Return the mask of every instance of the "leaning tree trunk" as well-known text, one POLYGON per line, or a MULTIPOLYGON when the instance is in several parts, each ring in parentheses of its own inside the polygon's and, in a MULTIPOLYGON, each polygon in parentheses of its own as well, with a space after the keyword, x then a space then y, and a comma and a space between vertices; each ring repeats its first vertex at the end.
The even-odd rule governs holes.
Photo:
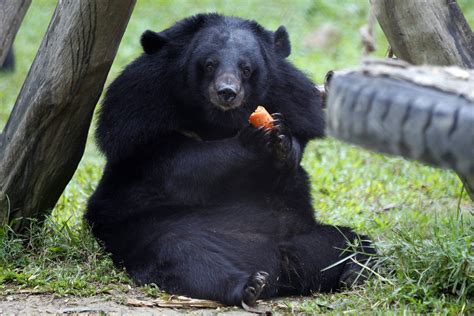
MULTIPOLYGON (((378 21, 394 52, 397 57, 416 65, 424 64, 439 65, 455 65, 466 68, 474 68, 474 35, 461 10, 455 0, 370 0, 378 21)), ((474 201, 474 179, 469 179, 460 174, 460 178, 474 201)))
POLYGON ((397 57, 416 65, 424 64, 441 65, 456 65, 466 68, 474 68, 474 36, 458 5, 455 0, 370 0, 380 25, 397 57))
MULTIPOLYGON (((136 0, 60 0, 55 11, 45 36, 21 90, 12 113, 0 138, 0 214, 5 220, 32 218, 40 219, 52 209, 75 171, 83 153, 94 108, 100 96, 103 86, 134 6, 136 0)), ((27 221, 17 221, 14 227, 19 232, 25 227, 27 221)))
POLYGON ((31 3, 31 0, 17 0, 13 1, 5 0, 0 0, 0 65, 3 65, 8 52, 13 42, 17 32, 24 17, 31 3))

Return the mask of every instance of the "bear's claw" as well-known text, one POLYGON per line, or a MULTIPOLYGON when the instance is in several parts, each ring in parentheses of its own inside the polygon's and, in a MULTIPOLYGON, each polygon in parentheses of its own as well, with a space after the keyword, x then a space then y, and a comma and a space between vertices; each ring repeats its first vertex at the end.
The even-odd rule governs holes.
POLYGON ((247 305, 252 307, 256 305, 256 302, 264 288, 267 282, 269 275, 266 271, 258 271, 251 275, 248 280, 244 288, 243 299, 243 303, 247 305))
POLYGON ((291 153, 292 145, 291 134, 285 122, 281 113, 275 113, 271 115, 274 119, 274 127, 272 130, 272 149, 275 155, 276 167, 280 168, 285 165, 291 153))

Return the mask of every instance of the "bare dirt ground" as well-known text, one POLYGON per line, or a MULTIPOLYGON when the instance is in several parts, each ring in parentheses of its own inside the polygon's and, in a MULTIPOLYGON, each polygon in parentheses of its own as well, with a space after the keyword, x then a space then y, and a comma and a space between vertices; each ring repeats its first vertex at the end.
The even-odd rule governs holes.
MULTIPOLYGON (((211 309, 207 308, 202 309, 190 308, 165 308, 153 306, 133 306, 124 302, 120 299, 116 300, 111 296, 101 296, 81 298, 79 297, 56 297, 53 295, 21 295, 11 295, 4 297, 0 300, 0 315, 19 314, 25 315, 38 314, 79 314, 96 315, 100 314, 115 315, 123 315, 127 314, 140 315, 183 315, 187 314, 204 315, 214 315, 224 313, 227 315, 233 314, 238 315, 251 314, 237 308, 215 308, 211 309)), ((147 303, 147 300, 142 301, 147 303)))
MULTIPOLYGON (((0 296, 0 315, 56 315, 60 314, 77 315, 188 315, 256 315, 240 308, 234 307, 226 307, 200 308, 183 306, 169 307, 160 307, 157 299, 139 297, 104 295, 89 297, 78 297, 74 296, 66 297, 60 297, 50 294, 10 294, 12 295, 0 296)), ((268 315, 275 314, 272 310, 278 309, 278 301, 271 301, 259 304, 259 308, 263 313, 268 315)))

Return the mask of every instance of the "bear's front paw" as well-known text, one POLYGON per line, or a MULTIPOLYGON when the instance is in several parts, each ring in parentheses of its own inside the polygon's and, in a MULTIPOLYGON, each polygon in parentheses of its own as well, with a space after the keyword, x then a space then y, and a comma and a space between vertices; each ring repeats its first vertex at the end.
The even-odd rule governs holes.
POLYGON ((272 130, 266 129, 263 127, 255 128, 250 124, 241 130, 238 136, 240 141, 243 146, 252 151, 259 154, 270 154, 271 150, 272 137, 272 130))
POLYGON ((271 131, 271 149, 273 153, 274 161, 277 168, 282 168, 285 166, 292 165, 292 148, 292 138, 291 133, 283 118, 282 114, 278 113, 274 113, 272 116, 274 120, 273 122, 274 126, 271 131))

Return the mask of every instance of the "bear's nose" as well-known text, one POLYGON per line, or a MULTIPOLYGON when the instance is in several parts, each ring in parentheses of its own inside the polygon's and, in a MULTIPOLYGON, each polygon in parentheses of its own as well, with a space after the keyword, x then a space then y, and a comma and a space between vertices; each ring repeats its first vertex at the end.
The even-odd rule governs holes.
POLYGON ((235 98, 237 95, 235 89, 229 86, 226 86, 221 88, 216 92, 221 100, 225 102, 232 102, 235 98))

